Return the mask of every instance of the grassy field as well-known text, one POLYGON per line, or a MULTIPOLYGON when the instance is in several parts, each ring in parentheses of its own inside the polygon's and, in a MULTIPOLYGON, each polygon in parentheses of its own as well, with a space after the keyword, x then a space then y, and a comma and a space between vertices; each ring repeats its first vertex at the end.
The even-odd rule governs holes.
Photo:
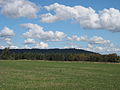
POLYGON ((120 64, 109 64, 101 63, 83 62, 59 62, 41 61, 0 61, 0 90, 120 90, 120 64))

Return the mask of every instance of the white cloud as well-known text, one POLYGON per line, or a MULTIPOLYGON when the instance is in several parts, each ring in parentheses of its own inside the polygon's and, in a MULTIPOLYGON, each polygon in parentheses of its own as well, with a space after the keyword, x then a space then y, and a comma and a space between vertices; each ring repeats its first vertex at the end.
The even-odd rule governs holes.
POLYGON ((11 37, 15 35, 16 34, 12 31, 14 30, 9 29, 8 27, 4 27, 0 32, 0 37, 11 37))
POLYGON ((57 4, 59 3, 54 3, 56 4, 53 4, 49 6, 45 6, 45 7, 48 11, 53 10, 54 10, 55 14, 56 15, 53 15, 50 13, 45 14, 41 15, 41 19, 44 23, 45 22, 49 23, 61 20, 64 20, 68 19, 73 18, 73 13, 76 17, 76 13, 77 13, 74 8, 68 6, 57 4))
POLYGON ((74 36, 68 37, 69 42, 70 41, 80 41, 87 42, 91 44, 110 44, 111 43, 110 40, 104 40, 102 37, 94 36, 90 38, 86 36, 77 37, 79 36, 76 35, 72 35, 74 36))
POLYGON ((108 45, 103 46, 105 45, 101 46, 95 45, 93 47, 93 44, 88 44, 87 48, 83 48, 83 49, 95 52, 100 53, 108 54, 109 53, 119 53, 120 52, 120 48, 116 46, 112 43, 108 45))
POLYGON ((68 40, 73 41, 80 41, 80 37, 76 36, 78 35, 73 35, 72 37, 68 37, 68 40))
POLYGON ((89 44, 89 42, 87 46, 83 45, 85 46, 80 46, 79 44, 73 43, 70 44, 69 42, 68 45, 62 48, 72 48, 81 49, 94 52, 104 54, 115 53, 119 54, 120 50, 120 47, 118 47, 112 44, 113 45, 109 44, 111 45, 103 45, 93 44, 89 44))
POLYGON ((71 48, 69 47, 80 49, 78 48, 83 49, 90 51, 91 51, 99 53, 119 53, 120 52, 120 48, 112 43, 110 40, 106 40, 101 37, 97 36, 90 37, 86 36, 77 37, 79 36, 76 35, 72 35, 74 36, 68 37, 68 41, 75 41, 71 44, 67 44, 70 45, 65 47, 66 48, 71 48), (86 42, 88 43, 87 48, 85 45, 80 47, 80 46, 76 44, 76 40, 78 43, 79 41, 86 42))
POLYGON ((19 48, 20 49, 30 49, 32 48, 27 45, 25 45, 19 48))
POLYGON ((36 42, 35 41, 34 46, 31 47, 27 44, 20 48, 21 49, 30 49, 34 48, 39 49, 47 49, 48 48, 48 44, 43 42, 36 42))
POLYGON ((105 40, 101 37, 96 36, 92 37, 89 41, 89 43, 96 44, 110 44, 110 40, 105 40))
POLYGON ((59 20, 57 17, 57 16, 52 15, 51 13, 48 13, 40 16, 42 20, 42 22, 51 23, 52 23, 59 20))
POLYGON ((113 8, 101 10, 100 12, 99 10, 97 14, 96 11, 90 7, 88 8, 84 7, 79 5, 80 6, 76 6, 72 7, 63 5, 56 3, 54 4, 53 4, 49 6, 45 6, 44 8, 45 8, 49 11, 53 10, 56 13, 54 14, 49 13, 41 15, 41 21, 44 22, 48 23, 52 23, 56 21, 62 20, 73 19, 77 21, 83 28, 92 29, 106 29, 113 32, 120 32, 120 11, 116 9, 113 8))
MULTIPOLYGON (((14 45, 9 46, 10 49, 19 49, 19 47, 14 45)), ((0 49, 8 48, 8 46, 1 46, 0 44, 0 49)))
POLYGON ((9 46, 12 45, 12 39, 10 38, 5 38, 3 39, 9 46))
POLYGON ((96 47, 95 46, 94 51, 99 52, 109 53, 113 53, 120 52, 120 48, 116 47, 96 47))
POLYGON ((7 45, 11 46, 12 44, 12 38, 15 34, 13 30, 9 29, 8 27, 4 27, 1 31, 0 29, 0 36, 1 40, 3 40, 7 45))
POLYGON ((92 50, 94 46, 92 44, 88 44, 88 49, 92 50))
POLYGON ((35 42, 35 40, 30 38, 26 38, 28 39, 24 40, 24 44, 34 44, 35 42))
POLYGON ((0 45, 0 49, 4 49, 5 47, 0 45))
POLYGON ((87 36, 83 36, 79 37, 76 35, 72 35, 71 37, 68 37, 66 38, 70 41, 87 41, 85 42, 89 41, 87 36))
POLYGON ((101 28, 107 29, 113 32, 120 32, 120 11, 116 9, 112 8, 108 9, 104 9, 103 11, 100 11, 99 16, 100 19, 99 22, 101 24, 101 28))
POLYGON ((37 6, 33 3, 27 0, 4 0, 0 1, 0 3, 1 13, 9 17, 15 18, 22 17, 34 18, 38 16, 36 15, 39 10, 39 7, 37 6))
POLYGON ((14 45, 12 45, 8 48, 13 49, 19 49, 19 47, 14 45))
POLYGON ((100 27, 98 23, 97 22, 99 21, 98 14, 95 13, 95 9, 94 11, 93 9, 89 7, 90 8, 86 8, 82 6, 76 6, 72 7, 63 5, 56 3, 54 4, 53 4, 49 6, 45 6, 45 7, 48 11, 53 10, 54 10, 55 14, 56 15, 53 15, 50 13, 45 14, 41 15, 41 21, 44 22, 50 23, 53 22, 61 20, 73 19, 80 23, 82 27, 83 26, 85 28, 96 28, 100 27))
POLYGON ((44 49, 48 48, 48 44, 43 42, 38 42, 40 43, 36 43, 36 45, 32 48, 44 49))
POLYGON ((1 7, 7 3, 11 2, 12 1, 14 0, 0 0, 0 7, 1 7))
POLYGON ((45 41, 62 41, 65 37, 66 36, 63 32, 55 31, 56 32, 50 31, 44 31, 43 27, 40 26, 36 24, 28 23, 26 24, 22 24, 21 26, 28 29, 28 32, 24 33, 23 36, 27 38, 32 38, 39 39, 45 41))
POLYGON ((67 42, 65 46, 62 48, 73 48, 80 49, 82 46, 79 44, 72 42, 67 42))

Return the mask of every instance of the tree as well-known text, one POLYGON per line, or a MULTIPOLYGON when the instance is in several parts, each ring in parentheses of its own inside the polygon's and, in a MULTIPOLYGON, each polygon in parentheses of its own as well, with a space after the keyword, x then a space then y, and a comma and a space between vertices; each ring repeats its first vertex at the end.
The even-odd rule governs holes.
POLYGON ((1 52, 0 58, 4 60, 9 60, 14 58, 12 57, 9 49, 10 48, 5 48, 4 50, 3 48, 2 54, 1 52))

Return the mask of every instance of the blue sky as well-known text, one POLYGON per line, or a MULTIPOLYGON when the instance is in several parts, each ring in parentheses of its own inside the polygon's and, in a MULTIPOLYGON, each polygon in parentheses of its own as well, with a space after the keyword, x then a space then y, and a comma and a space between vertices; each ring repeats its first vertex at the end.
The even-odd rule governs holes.
POLYGON ((84 49, 101 53, 118 53, 119 55, 120 47, 120 8, 119 3, 120 5, 120 0, 43 0, 1 0, 0 3, 0 48, 4 48, 9 46, 11 48, 77 48, 84 49))

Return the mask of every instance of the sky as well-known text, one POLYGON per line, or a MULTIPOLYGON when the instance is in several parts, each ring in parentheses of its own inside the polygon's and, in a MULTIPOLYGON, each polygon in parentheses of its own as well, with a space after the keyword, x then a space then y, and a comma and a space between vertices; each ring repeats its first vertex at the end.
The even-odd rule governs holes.
POLYGON ((5 49, 3 48, 8 47, 12 49, 21 49, 26 48, 24 49, 38 48, 42 49, 55 48, 71 48, 84 49, 90 51, 107 54, 111 53, 115 53, 120 54, 120 5, 120 0, 0 0, 0 49, 5 49))

